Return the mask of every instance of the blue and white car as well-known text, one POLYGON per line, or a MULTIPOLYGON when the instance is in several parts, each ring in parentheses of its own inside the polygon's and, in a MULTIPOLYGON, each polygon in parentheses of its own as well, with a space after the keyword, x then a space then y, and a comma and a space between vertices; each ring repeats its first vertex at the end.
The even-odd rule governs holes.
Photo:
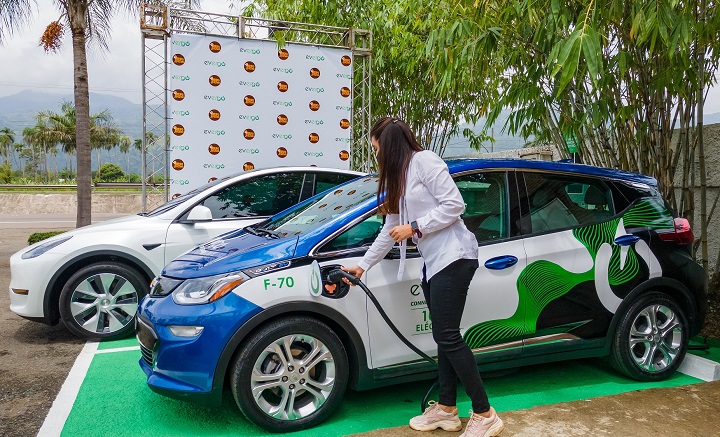
MULTIPOLYGON (((656 181, 648 176, 575 164, 512 160, 448 160, 448 166, 467 205, 462 219, 478 239, 480 266, 471 284, 460 330, 482 369, 495 369, 583 357, 609 356, 616 369, 637 380, 663 380, 675 371, 685 355, 688 339, 699 331, 705 319, 707 277, 691 257, 690 245, 694 238, 687 221, 674 215, 658 192, 656 181)), ((241 411, 253 422, 269 431, 291 431, 309 427, 325 420, 340 403, 346 388, 360 390, 434 377, 434 368, 398 340, 361 290, 326 282, 328 272, 340 265, 355 265, 381 230, 384 221, 377 213, 377 177, 369 176, 342 185, 256 225, 228 233, 195 248, 167 265, 139 306, 137 328, 142 355, 140 362, 150 388, 160 394, 216 405, 228 385, 241 411)), ((397 280, 399 259, 396 249, 362 277, 404 336, 429 355, 436 351, 429 314, 420 287, 421 257, 410 249, 403 279, 397 280)))

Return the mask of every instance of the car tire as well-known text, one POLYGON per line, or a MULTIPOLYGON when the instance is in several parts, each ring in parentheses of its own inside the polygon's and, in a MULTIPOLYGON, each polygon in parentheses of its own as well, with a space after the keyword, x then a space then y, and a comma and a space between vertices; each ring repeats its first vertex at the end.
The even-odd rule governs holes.
POLYGON ((623 315, 616 328, 611 349, 610 362, 620 372, 638 381, 656 381, 666 379, 676 371, 686 354, 689 331, 687 319, 683 310, 670 296, 659 292, 651 292, 642 296, 633 303, 623 315))
POLYGON ((88 265, 75 272, 67 281, 60 294, 59 307, 61 318, 66 327, 78 337, 90 340, 109 340, 125 337, 134 332, 134 321, 139 301, 145 296, 149 287, 143 276, 134 269, 124 264, 115 262, 102 262, 88 265))
POLYGON ((232 393, 240 410, 252 422, 270 432, 291 432, 315 426, 327 419, 341 403, 348 381, 349 369, 346 351, 341 341, 329 326, 313 318, 297 316, 275 320, 261 327, 248 338, 241 348, 232 365, 231 384, 232 393))

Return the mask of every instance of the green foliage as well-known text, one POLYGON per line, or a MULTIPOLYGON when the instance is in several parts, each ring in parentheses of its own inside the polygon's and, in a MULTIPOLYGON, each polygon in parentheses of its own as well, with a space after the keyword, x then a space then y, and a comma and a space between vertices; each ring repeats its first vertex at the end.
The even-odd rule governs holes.
POLYGON ((28 245, 31 245, 46 239, 65 232, 66 231, 49 231, 47 232, 38 232, 31 234, 28 238, 28 245))
POLYGON ((10 162, 6 161, 0 165, 0 182, 4 184, 11 184, 13 177, 12 166, 10 162))
POLYGON ((103 182, 113 182, 124 181, 125 175, 121 167, 116 164, 112 163, 104 163, 99 169, 96 174, 96 179, 103 182))
MULTIPOLYGON (((693 152, 694 135, 691 131, 698 103, 698 92, 713 84, 719 56, 720 18, 717 0, 699 0, 684 2, 661 0, 650 2, 639 0, 551 0, 517 1, 462 0, 458 2, 442 2, 435 7, 437 25, 427 37, 426 50, 433 55, 432 70, 448 76, 440 83, 462 81, 462 75, 472 74, 472 60, 487 66, 476 80, 498 90, 497 98, 487 100, 488 124, 496 120, 502 109, 509 108, 513 111, 504 128, 511 133, 563 146, 565 135, 575 136, 579 141, 579 159, 585 163, 637 171, 655 176, 664 194, 681 211, 689 206, 675 200, 675 176, 693 152), (680 129, 681 147, 674 147, 674 129, 680 129)), ((464 82, 470 92, 476 91, 471 82, 464 82)), ((412 1, 413 7, 422 7, 426 2, 412 1)))
POLYGON ((126 181, 129 182, 136 183, 140 183, 141 181, 141 177, 138 175, 134 173, 128 173, 130 174, 126 174, 126 181))
POLYGON ((65 169, 58 172, 58 178, 67 181, 75 180, 76 178, 76 173, 71 170, 67 169, 65 169))

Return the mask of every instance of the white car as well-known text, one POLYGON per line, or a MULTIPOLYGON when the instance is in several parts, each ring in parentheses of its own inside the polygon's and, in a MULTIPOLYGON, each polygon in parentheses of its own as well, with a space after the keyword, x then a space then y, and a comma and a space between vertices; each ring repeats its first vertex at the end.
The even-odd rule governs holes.
POLYGON ((133 333, 135 315, 139 300, 148 292, 150 282, 168 262, 197 245, 223 233, 256 223, 316 194, 362 175, 353 171, 312 167, 286 167, 245 172, 213 181, 176 198, 150 212, 118 218, 66 232, 23 249, 11 256, 10 309, 23 318, 54 325, 62 320, 69 330, 79 337, 87 339, 106 339, 117 338, 133 333))

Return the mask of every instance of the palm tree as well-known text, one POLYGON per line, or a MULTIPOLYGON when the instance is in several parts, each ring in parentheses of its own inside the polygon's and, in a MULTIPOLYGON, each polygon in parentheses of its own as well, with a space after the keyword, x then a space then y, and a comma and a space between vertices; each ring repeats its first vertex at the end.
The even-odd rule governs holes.
POLYGON ((11 148, 15 141, 14 132, 7 127, 3 127, 5 128, 0 129, 0 148, 5 158, 5 163, 10 161, 11 148))
MULTIPOLYGON (((70 102, 63 102, 61 106, 61 112, 57 113, 52 111, 45 111, 37 113, 37 118, 43 122, 45 139, 61 147, 63 151, 72 157, 76 151, 76 115, 75 106, 70 102)), ((69 167, 72 172, 72 159, 69 167)))
POLYGON ((126 169, 125 173, 129 175, 130 173, 130 157, 129 159, 130 145, 132 144, 132 140, 126 135, 121 135, 118 145, 119 151, 126 156, 127 161, 126 165, 126 169))
POLYGON ((48 141, 48 127, 39 117, 35 126, 25 128, 22 132, 23 140, 26 146, 20 153, 21 157, 27 159, 27 163, 26 167, 30 167, 34 175, 34 181, 38 183, 38 171, 45 160, 44 154, 48 141))
MULTIPOLYGON (((77 181, 77 211, 76 226, 81 227, 91 223, 91 142, 88 77, 86 48, 88 42, 94 42, 106 51, 110 30, 110 21, 114 13, 120 11, 136 12, 142 0, 53 0, 60 13, 60 18, 48 25, 41 39, 42 44, 47 52, 53 52, 59 49, 64 31, 68 29, 72 37, 74 81, 74 100, 77 113, 76 121, 77 181)), ((0 4, 0 43, 3 43, 8 36, 24 27, 31 19, 37 6, 34 0, 3 0, 0 4)))
MULTIPOLYGON (((63 102, 59 113, 48 111, 38 113, 38 118, 46 122, 47 126, 46 136, 52 143, 60 145, 65 152, 71 155, 76 152, 77 135, 76 130, 76 120, 77 114, 74 104, 70 102, 63 102)), ((108 150, 115 146, 120 140, 122 133, 119 128, 114 122, 111 114, 106 110, 90 116, 90 139, 91 149, 98 149, 98 169, 101 164, 100 159, 100 149, 108 150)))

